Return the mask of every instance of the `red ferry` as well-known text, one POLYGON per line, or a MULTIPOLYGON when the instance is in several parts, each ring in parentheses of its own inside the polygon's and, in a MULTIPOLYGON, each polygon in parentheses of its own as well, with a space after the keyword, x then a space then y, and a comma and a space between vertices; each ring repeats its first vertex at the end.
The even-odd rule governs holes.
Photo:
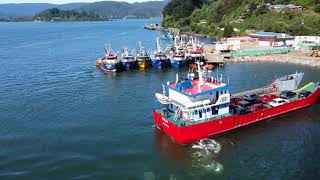
POLYGON ((238 93, 231 95, 229 84, 222 81, 222 75, 220 78, 214 77, 209 72, 202 72, 198 62, 198 76, 196 79, 194 74, 189 74, 187 79, 179 79, 177 74, 176 82, 168 82, 163 85, 163 94, 156 93, 156 97, 162 106, 153 110, 154 122, 157 128, 171 137, 180 144, 186 144, 194 142, 250 124, 271 118, 288 112, 307 107, 317 102, 320 94, 320 83, 315 83, 311 82, 298 89, 304 73, 296 73, 277 79, 269 85, 261 88, 238 93), (261 100, 266 95, 272 94, 275 99, 261 100))

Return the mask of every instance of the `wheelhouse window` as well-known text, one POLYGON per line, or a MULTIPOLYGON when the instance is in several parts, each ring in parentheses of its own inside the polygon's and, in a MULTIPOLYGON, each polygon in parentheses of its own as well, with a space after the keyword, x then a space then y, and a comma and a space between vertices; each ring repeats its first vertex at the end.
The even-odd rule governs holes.
POLYGON ((218 113, 218 108, 216 107, 211 107, 212 115, 217 115, 218 113))

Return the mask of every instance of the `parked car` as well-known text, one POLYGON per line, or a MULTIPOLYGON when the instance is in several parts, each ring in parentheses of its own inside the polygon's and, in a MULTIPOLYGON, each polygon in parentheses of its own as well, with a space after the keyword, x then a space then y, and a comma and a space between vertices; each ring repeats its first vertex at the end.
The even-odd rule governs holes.
POLYGON ((253 112, 255 112, 266 109, 268 108, 266 107, 261 103, 259 104, 255 104, 249 109, 253 112))
POLYGON ((300 98, 305 98, 309 96, 310 94, 311 96, 311 92, 309 91, 304 90, 302 91, 298 94, 299 99, 300 98))
POLYGON ((250 104, 251 105, 257 104, 261 104, 262 102, 260 99, 256 98, 252 99, 246 99, 246 102, 247 100, 250 104))
POLYGON ((274 99, 278 98, 280 97, 274 94, 267 94, 265 95, 261 98, 260 99, 263 103, 267 103, 273 100, 274 99))
POLYGON ((242 101, 238 101, 237 104, 239 106, 243 107, 247 107, 251 105, 251 103, 245 100, 240 100, 242 101))
POLYGON ((235 109, 235 114, 243 115, 246 114, 252 113, 252 112, 249 108, 239 107, 235 109))
POLYGON ((275 107, 282 105, 289 102, 288 100, 281 98, 275 98, 277 99, 273 99, 269 104, 270 106, 275 107))
POLYGON ((296 96, 297 94, 295 92, 289 91, 284 91, 280 93, 280 97, 284 99, 292 98, 296 96))
POLYGON ((237 97, 231 97, 230 100, 230 104, 238 104, 239 101, 241 101, 241 98, 237 97))
POLYGON ((244 96, 246 100, 256 99, 260 97, 256 94, 245 94, 244 96))
POLYGON ((230 104, 229 107, 229 112, 232 114, 237 114, 237 110, 235 110, 241 106, 230 104))

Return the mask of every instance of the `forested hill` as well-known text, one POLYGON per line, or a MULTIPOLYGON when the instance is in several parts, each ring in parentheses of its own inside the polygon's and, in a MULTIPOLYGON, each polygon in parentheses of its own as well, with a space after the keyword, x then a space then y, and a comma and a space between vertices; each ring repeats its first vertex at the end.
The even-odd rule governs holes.
POLYGON ((13 4, 15 3, 11 3, 9 4, 0 4, 0 18, 30 18, 34 16, 36 14, 47 9, 54 8, 56 8, 64 10, 68 10, 77 9, 85 5, 87 3, 72 3, 59 5, 55 4, 43 3, 21 3, 13 4))
POLYGON ((53 8, 57 8, 63 10, 74 10, 80 12, 84 11, 90 14, 96 14, 103 17, 108 18, 123 18, 127 17, 138 18, 142 18, 161 17, 164 6, 169 3, 170 0, 165 0, 161 1, 150 1, 138 3, 131 3, 115 1, 103 1, 92 3, 74 3, 58 5, 57 4, 37 3, 4 4, 0 4, 0 18, 10 19, 17 18, 30 18, 44 10, 53 8))
POLYGON ((98 21, 105 20, 99 16, 95 15, 90 15, 85 12, 80 12, 82 13, 72 10, 61 10, 56 8, 52 8, 39 13, 40 14, 35 15, 33 18, 34 21, 98 21))
POLYGON ((243 35, 253 31, 268 31, 288 33, 292 35, 320 35, 320 0, 172 0, 164 9, 163 13, 164 17, 163 24, 166 27, 175 27, 187 32, 192 32, 217 36, 243 35))
POLYGON ((157 17, 161 17, 163 8, 164 8, 167 3, 168 5, 169 0, 166 0, 162 1, 153 1, 138 3, 117 2, 111 1, 106 1, 91 3, 84 6, 79 9, 88 13, 97 14, 104 17, 113 18, 124 18, 129 16, 135 18, 144 18, 157 17))

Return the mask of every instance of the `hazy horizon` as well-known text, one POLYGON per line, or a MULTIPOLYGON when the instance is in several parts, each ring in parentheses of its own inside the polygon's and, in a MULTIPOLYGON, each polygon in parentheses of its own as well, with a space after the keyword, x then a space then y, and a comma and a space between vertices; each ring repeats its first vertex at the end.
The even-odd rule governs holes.
MULTIPOLYGON (((18 3, 16 4, 23 3, 44 3, 59 4, 76 3, 89 3, 103 1, 108 1, 106 0, 0 0, 0 4, 5 4, 18 3)), ((155 1, 162 1, 160 0, 107 0, 109 1, 113 1, 126 2, 131 3, 138 2, 155 1)))

